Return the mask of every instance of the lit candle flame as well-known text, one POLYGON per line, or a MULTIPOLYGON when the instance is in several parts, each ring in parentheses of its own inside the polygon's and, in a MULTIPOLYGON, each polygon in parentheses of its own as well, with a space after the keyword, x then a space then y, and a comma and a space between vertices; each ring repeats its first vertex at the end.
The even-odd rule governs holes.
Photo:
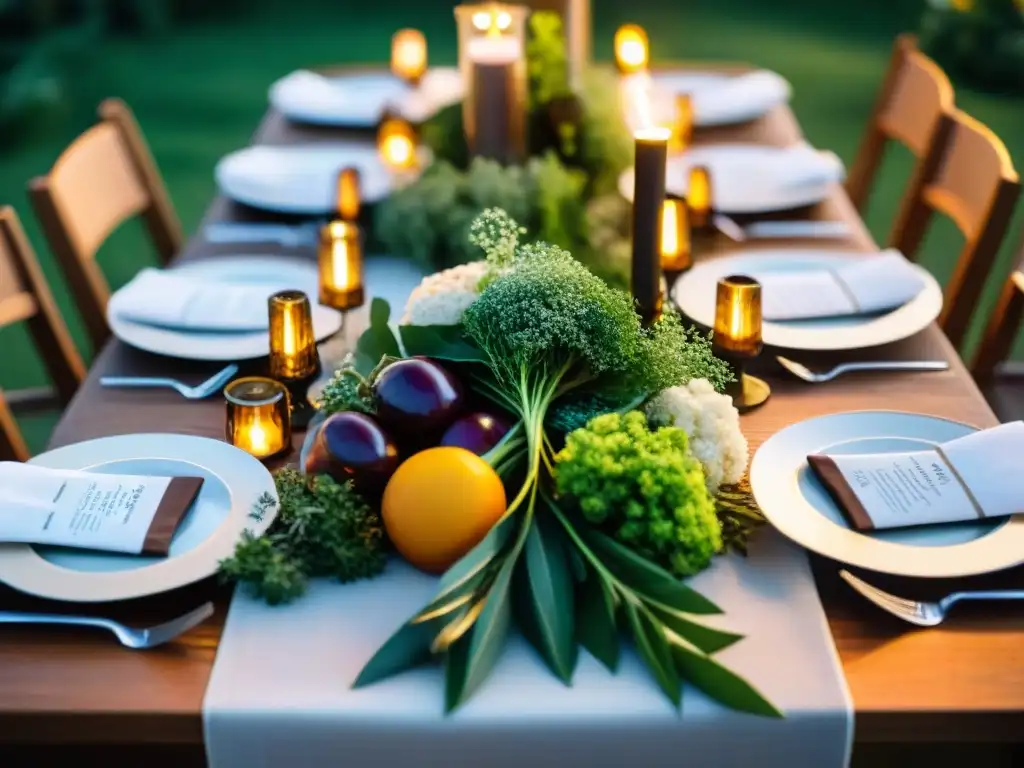
POLYGON ((267 435, 260 420, 258 418, 251 423, 248 435, 249 441, 249 448, 254 455, 260 456, 268 453, 268 442, 267 435))
POLYGON ((395 33, 392 39, 391 70, 397 76, 415 85, 423 75, 427 67, 427 44, 423 33, 415 29, 402 29, 395 33))
POLYGON ((415 132, 409 124, 401 120, 391 119, 384 122, 381 127, 378 136, 378 143, 381 159, 387 167, 393 170, 406 170, 415 166, 417 161, 415 132))
POLYGON ((296 329, 293 317, 291 312, 286 310, 283 314, 282 319, 282 350, 283 354, 290 357, 295 355, 297 350, 296 339, 296 329))

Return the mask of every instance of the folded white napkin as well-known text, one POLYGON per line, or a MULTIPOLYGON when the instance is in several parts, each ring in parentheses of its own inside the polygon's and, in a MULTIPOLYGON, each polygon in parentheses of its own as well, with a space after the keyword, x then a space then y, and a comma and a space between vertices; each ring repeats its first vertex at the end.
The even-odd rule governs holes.
POLYGON ((845 176, 845 168, 840 158, 832 151, 818 149, 806 143, 801 143, 787 149, 777 157, 778 171, 777 177, 781 186, 789 189, 807 186, 816 187, 841 182, 845 176))
POLYGON ((255 285, 240 285, 220 282, 204 283, 166 271, 146 268, 118 292, 112 301, 112 309, 123 319, 143 324, 169 328, 202 331, 254 332, 268 329, 269 324, 267 303, 269 296, 289 286, 255 285))
POLYGON ((739 113, 753 105, 767 109, 776 104, 788 100, 790 88, 787 82, 777 73, 765 70, 759 70, 729 78, 723 84, 697 90, 693 95, 694 109, 699 121, 717 121, 720 116, 728 116, 739 113))
POLYGON ((897 308, 917 296, 924 286, 924 280, 917 270, 898 251, 889 249, 878 254, 843 262, 832 269, 818 268, 796 271, 765 272, 751 275, 762 284, 762 311, 764 319, 780 321, 868 314, 897 308))
POLYGON ((1005 516, 1024 512, 1024 473, 1020 472, 1019 458, 1024 447, 1024 422, 1016 421, 973 433, 931 448, 903 453, 808 455, 808 462, 856 529, 863 530, 962 521, 1005 516))

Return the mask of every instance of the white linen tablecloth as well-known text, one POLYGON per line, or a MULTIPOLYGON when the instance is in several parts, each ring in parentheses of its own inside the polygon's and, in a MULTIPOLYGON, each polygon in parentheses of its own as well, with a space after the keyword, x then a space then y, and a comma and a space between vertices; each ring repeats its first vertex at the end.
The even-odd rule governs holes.
POLYGON ((450 716, 443 715, 443 681, 440 667, 420 668, 360 690, 349 685, 382 642, 433 595, 435 580, 396 560, 375 580, 346 585, 317 582, 306 596, 290 606, 270 608, 238 591, 232 602, 204 704, 205 741, 210 768, 402 768, 413 764, 453 768, 676 767, 701 768, 791 767, 839 768, 848 764, 853 730, 851 701, 805 553, 769 529, 752 542, 750 558, 727 555, 692 583, 726 612, 718 624, 747 636, 717 657, 756 686, 787 715, 781 721, 726 711, 691 687, 685 690, 682 716, 665 700, 632 650, 624 652, 618 673, 613 675, 582 650, 572 688, 559 683, 525 641, 514 635, 489 679, 469 702, 450 716))

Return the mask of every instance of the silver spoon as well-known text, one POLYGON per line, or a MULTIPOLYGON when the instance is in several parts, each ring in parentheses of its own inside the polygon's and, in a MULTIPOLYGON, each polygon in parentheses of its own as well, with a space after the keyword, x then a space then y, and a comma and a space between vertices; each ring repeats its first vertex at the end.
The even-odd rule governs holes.
POLYGON ((92 626, 110 630, 124 646, 135 649, 147 649, 163 644, 183 634, 201 623, 214 613, 214 605, 208 602, 190 612, 164 623, 146 628, 133 628, 108 619, 97 617, 15 612, 0 612, 0 624, 45 624, 85 626, 92 626))
POLYGON ((109 387, 136 388, 170 388, 174 389, 187 399, 204 399, 223 388, 227 383, 238 371, 238 365, 231 364, 197 386, 189 386, 177 380, 168 378, 126 377, 100 377, 100 386, 109 387))
POLYGON ((813 371, 803 364, 781 356, 777 356, 777 361, 788 371, 798 378, 811 383, 821 383, 830 381, 845 373, 852 372, 879 371, 912 371, 919 372, 948 370, 950 364, 945 361, 888 361, 866 362, 852 362, 840 364, 831 369, 824 371, 813 371))

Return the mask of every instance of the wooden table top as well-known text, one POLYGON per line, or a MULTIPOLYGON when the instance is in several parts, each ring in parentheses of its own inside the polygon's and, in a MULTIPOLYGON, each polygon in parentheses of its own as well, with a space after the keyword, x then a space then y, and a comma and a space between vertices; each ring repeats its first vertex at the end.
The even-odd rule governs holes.
MULTIPOLYGON (((202 743, 201 706, 225 616, 229 590, 210 581, 153 600, 90 608, 132 622, 160 621, 213 597, 219 606, 215 617, 174 643, 146 652, 125 650, 101 632, 0 625, 0 744, 43 743, 177 745, 202 743)), ((816 558, 814 570, 856 708, 856 740, 862 744, 884 742, 1011 742, 1020 740, 1019 725, 1024 714, 1024 613, 970 606, 958 611, 940 628, 915 631, 855 597, 836 576, 836 565, 816 558)), ((956 419, 986 428, 997 421, 946 338, 933 326, 912 339, 872 353, 903 359, 946 358, 953 364, 948 372, 929 374, 864 374, 813 387, 785 377, 768 363, 765 374, 774 389, 770 402, 742 419, 752 451, 781 427, 821 414, 868 409, 909 410, 956 419)), ((97 383, 101 375, 160 375, 201 380, 218 366, 185 363, 135 351, 114 340, 99 354, 88 377, 52 436, 51 447, 114 434, 165 431, 223 438, 224 405, 218 398, 193 403, 160 391, 105 390, 97 383)), ((802 134, 791 110, 784 105, 753 124, 697 132, 696 143, 738 141, 784 146, 801 140, 802 134)), ((836 185, 827 201, 797 215, 848 222, 853 233, 842 246, 861 251, 877 247, 841 188, 836 185)), ((271 111, 254 135, 254 143, 281 144, 329 140, 337 131, 293 126, 271 111)), ((212 203, 205 221, 269 218, 218 197, 212 203)), ((0 609, 70 610, 7 591, 0 591, 0 609)), ((231 249, 211 246, 197 236, 186 247, 181 259, 205 258, 231 249)), ((873 577, 877 583, 911 596, 921 595, 922 586, 873 577)), ((975 583, 1019 584, 1024 577, 1019 570, 975 583)), ((708 246, 713 254, 738 249, 738 245, 719 238, 708 246)), ((768 243, 813 248, 808 242, 768 243)), ((350 333, 360 324, 353 316, 350 333)))

